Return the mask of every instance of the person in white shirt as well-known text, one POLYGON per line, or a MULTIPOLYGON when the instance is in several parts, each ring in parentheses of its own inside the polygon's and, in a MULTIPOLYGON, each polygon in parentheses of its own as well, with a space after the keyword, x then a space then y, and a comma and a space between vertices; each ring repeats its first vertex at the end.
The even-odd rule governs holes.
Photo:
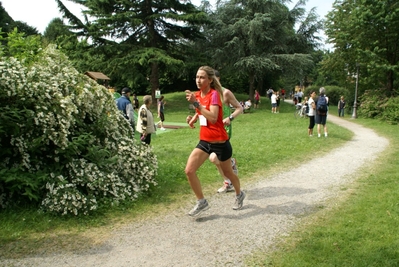
POLYGON ((271 98, 272 109, 272 113, 276 113, 277 103, 277 97, 276 92, 273 91, 271 98))
POLYGON ((251 99, 248 99, 245 103, 244 109, 250 109, 252 104, 251 99))
POLYGON ((315 125, 315 113, 316 107, 314 99, 316 97, 316 93, 315 91, 311 91, 310 96, 308 101, 309 111, 307 115, 308 115, 309 119, 308 134, 310 137, 313 136, 313 129, 315 125))
POLYGON ((298 95, 298 102, 301 103, 302 103, 303 95, 303 93, 300 88, 299 91, 297 95, 298 95))

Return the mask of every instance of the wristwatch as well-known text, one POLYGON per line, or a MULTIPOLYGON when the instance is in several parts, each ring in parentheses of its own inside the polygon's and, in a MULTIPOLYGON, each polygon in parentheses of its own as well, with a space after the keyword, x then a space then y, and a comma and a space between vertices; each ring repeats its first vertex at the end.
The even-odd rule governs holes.
POLYGON ((233 121, 234 119, 233 115, 230 115, 229 118, 230 121, 233 121))
POLYGON ((194 103, 193 101, 193 105, 195 108, 199 108, 200 105, 199 102, 195 101, 194 103))

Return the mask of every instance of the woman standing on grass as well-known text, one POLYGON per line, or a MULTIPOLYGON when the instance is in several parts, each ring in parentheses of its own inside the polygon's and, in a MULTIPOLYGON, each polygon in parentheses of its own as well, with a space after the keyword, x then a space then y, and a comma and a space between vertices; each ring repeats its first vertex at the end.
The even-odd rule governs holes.
POLYGON ((155 128, 153 115, 149 108, 152 102, 152 97, 149 95, 147 95, 143 97, 143 104, 140 108, 138 112, 138 117, 136 129, 140 134, 140 138, 142 142, 147 143, 145 144, 150 145, 151 141, 151 134, 156 132, 156 128, 155 128))
POLYGON ((164 96, 162 95, 157 102, 158 102, 157 106, 158 112, 158 116, 156 117, 160 119, 161 120, 157 123, 160 127, 160 129, 164 131, 165 129, 163 123, 165 119, 164 112, 164 105, 167 103, 164 100, 164 96))
POLYGON ((224 128, 222 107, 223 105, 223 92, 220 82, 216 79, 214 69, 207 66, 203 66, 198 69, 196 76, 196 83, 199 91, 193 93, 188 90, 185 91, 187 100, 195 107, 199 116, 200 126, 200 141, 191 153, 188 159, 185 170, 189 183, 197 198, 197 203, 193 209, 188 213, 191 216, 196 216, 210 207, 203 194, 200 182, 196 173, 199 168, 208 158, 213 151, 217 156, 224 174, 229 177, 234 187, 236 194, 236 200, 233 209, 238 210, 242 208, 245 194, 240 188, 240 182, 238 177, 233 171, 231 164, 232 148, 227 134, 224 128))
POLYGON ((255 109, 259 108, 260 100, 260 96, 259 92, 255 89, 254 100, 255 100, 254 109, 255 109))
POLYGON ((308 134, 311 138, 313 135, 313 131, 315 124, 315 117, 316 107, 314 99, 316 97, 316 93, 315 91, 311 91, 308 101, 308 104, 309 110, 307 114, 307 115, 309 118, 308 134))

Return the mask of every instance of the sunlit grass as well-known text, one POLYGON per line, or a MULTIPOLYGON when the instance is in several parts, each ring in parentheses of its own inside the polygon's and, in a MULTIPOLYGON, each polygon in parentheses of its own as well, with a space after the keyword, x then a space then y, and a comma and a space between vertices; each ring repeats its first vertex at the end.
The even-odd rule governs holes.
POLYGON ((387 151, 372 164, 363 168, 358 182, 345 188, 344 199, 332 209, 320 211, 312 216, 312 220, 305 225, 301 226, 288 237, 284 239, 276 246, 276 250, 270 254, 260 251, 256 255, 247 261, 247 266, 399 266, 399 235, 397 229, 399 218, 399 171, 397 161, 399 154, 397 132, 397 127, 373 120, 365 120, 359 119, 355 121, 373 129, 380 134, 390 139, 390 145, 387 151))
MULTIPOLYGON (((188 156, 199 141, 199 127, 192 129, 186 127, 175 130, 168 130, 153 136, 151 144, 158 159, 159 167, 157 180, 158 186, 152 189, 148 195, 133 203, 122 203, 110 210, 101 210, 92 215, 81 217, 58 217, 43 213, 31 208, 0 212, 0 248, 0 256, 11 255, 17 256, 36 251, 47 251, 56 250, 58 245, 63 247, 67 242, 70 249, 80 249, 84 243, 78 241, 86 237, 93 242, 102 242, 102 238, 106 238, 109 230, 134 220, 142 220, 170 209, 183 206, 194 202, 195 198, 185 176, 184 169, 188 156), (56 235, 62 235, 62 241, 57 242, 56 235)), ((260 177, 267 177, 276 172, 299 165, 315 156, 306 149, 311 145, 315 151, 328 151, 351 139, 352 135, 350 131, 329 123, 329 138, 308 138, 307 133, 308 119, 294 119, 294 107, 286 103, 282 103, 280 114, 272 114, 270 103, 264 97, 259 109, 247 114, 243 114, 234 120, 232 137, 233 155, 237 160, 239 169, 239 176, 243 187, 260 177)), ((166 104, 165 109, 166 124, 185 123, 186 116, 190 114, 187 102, 182 92, 165 95, 166 104)), ((198 174, 204 189, 204 194, 208 196, 214 194, 223 181, 215 168, 211 163, 207 162, 199 169, 198 174)), ((245 99, 246 95, 238 95, 237 99, 245 99)))

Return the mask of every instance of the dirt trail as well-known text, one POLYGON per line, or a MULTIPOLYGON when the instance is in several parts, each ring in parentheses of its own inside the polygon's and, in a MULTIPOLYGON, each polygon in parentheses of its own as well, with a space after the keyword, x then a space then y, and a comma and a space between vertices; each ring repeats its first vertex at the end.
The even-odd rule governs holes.
POLYGON ((355 137, 343 146, 332 151, 323 157, 304 164, 295 169, 277 174, 273 178, 267 177, 253 184, 244 184, 243 188, 248 194, 241 211, 233 211, 234 194, 215 195, 208 198, 211 208, 197 219, 189 218, 186 214, 191 205, 178 210, 171 211, 170 215, 157 217, 153 220, 129 225, 114 232, 109 240, 103 246, 90 248, 79 253, 59 253, 52 255, 41 255, 18 259, 3 259, 0 266, 38 266, 42 267, 81 266, 125 267, 138 266, 243 266, 243 259, 257 249, 266 248, 274 243, 276 238, 288 233, 298 223, 319 206, 325 204, 327 200, 338 195, 343 184, 352 182, 356 172, 363 165, 375 159, 389 144, 388 140, 377 135, 374 131, 334 116, 328 116, 329 121, 354 131, 355 137), (310 176, 308 169, 313 169, 310 176))

